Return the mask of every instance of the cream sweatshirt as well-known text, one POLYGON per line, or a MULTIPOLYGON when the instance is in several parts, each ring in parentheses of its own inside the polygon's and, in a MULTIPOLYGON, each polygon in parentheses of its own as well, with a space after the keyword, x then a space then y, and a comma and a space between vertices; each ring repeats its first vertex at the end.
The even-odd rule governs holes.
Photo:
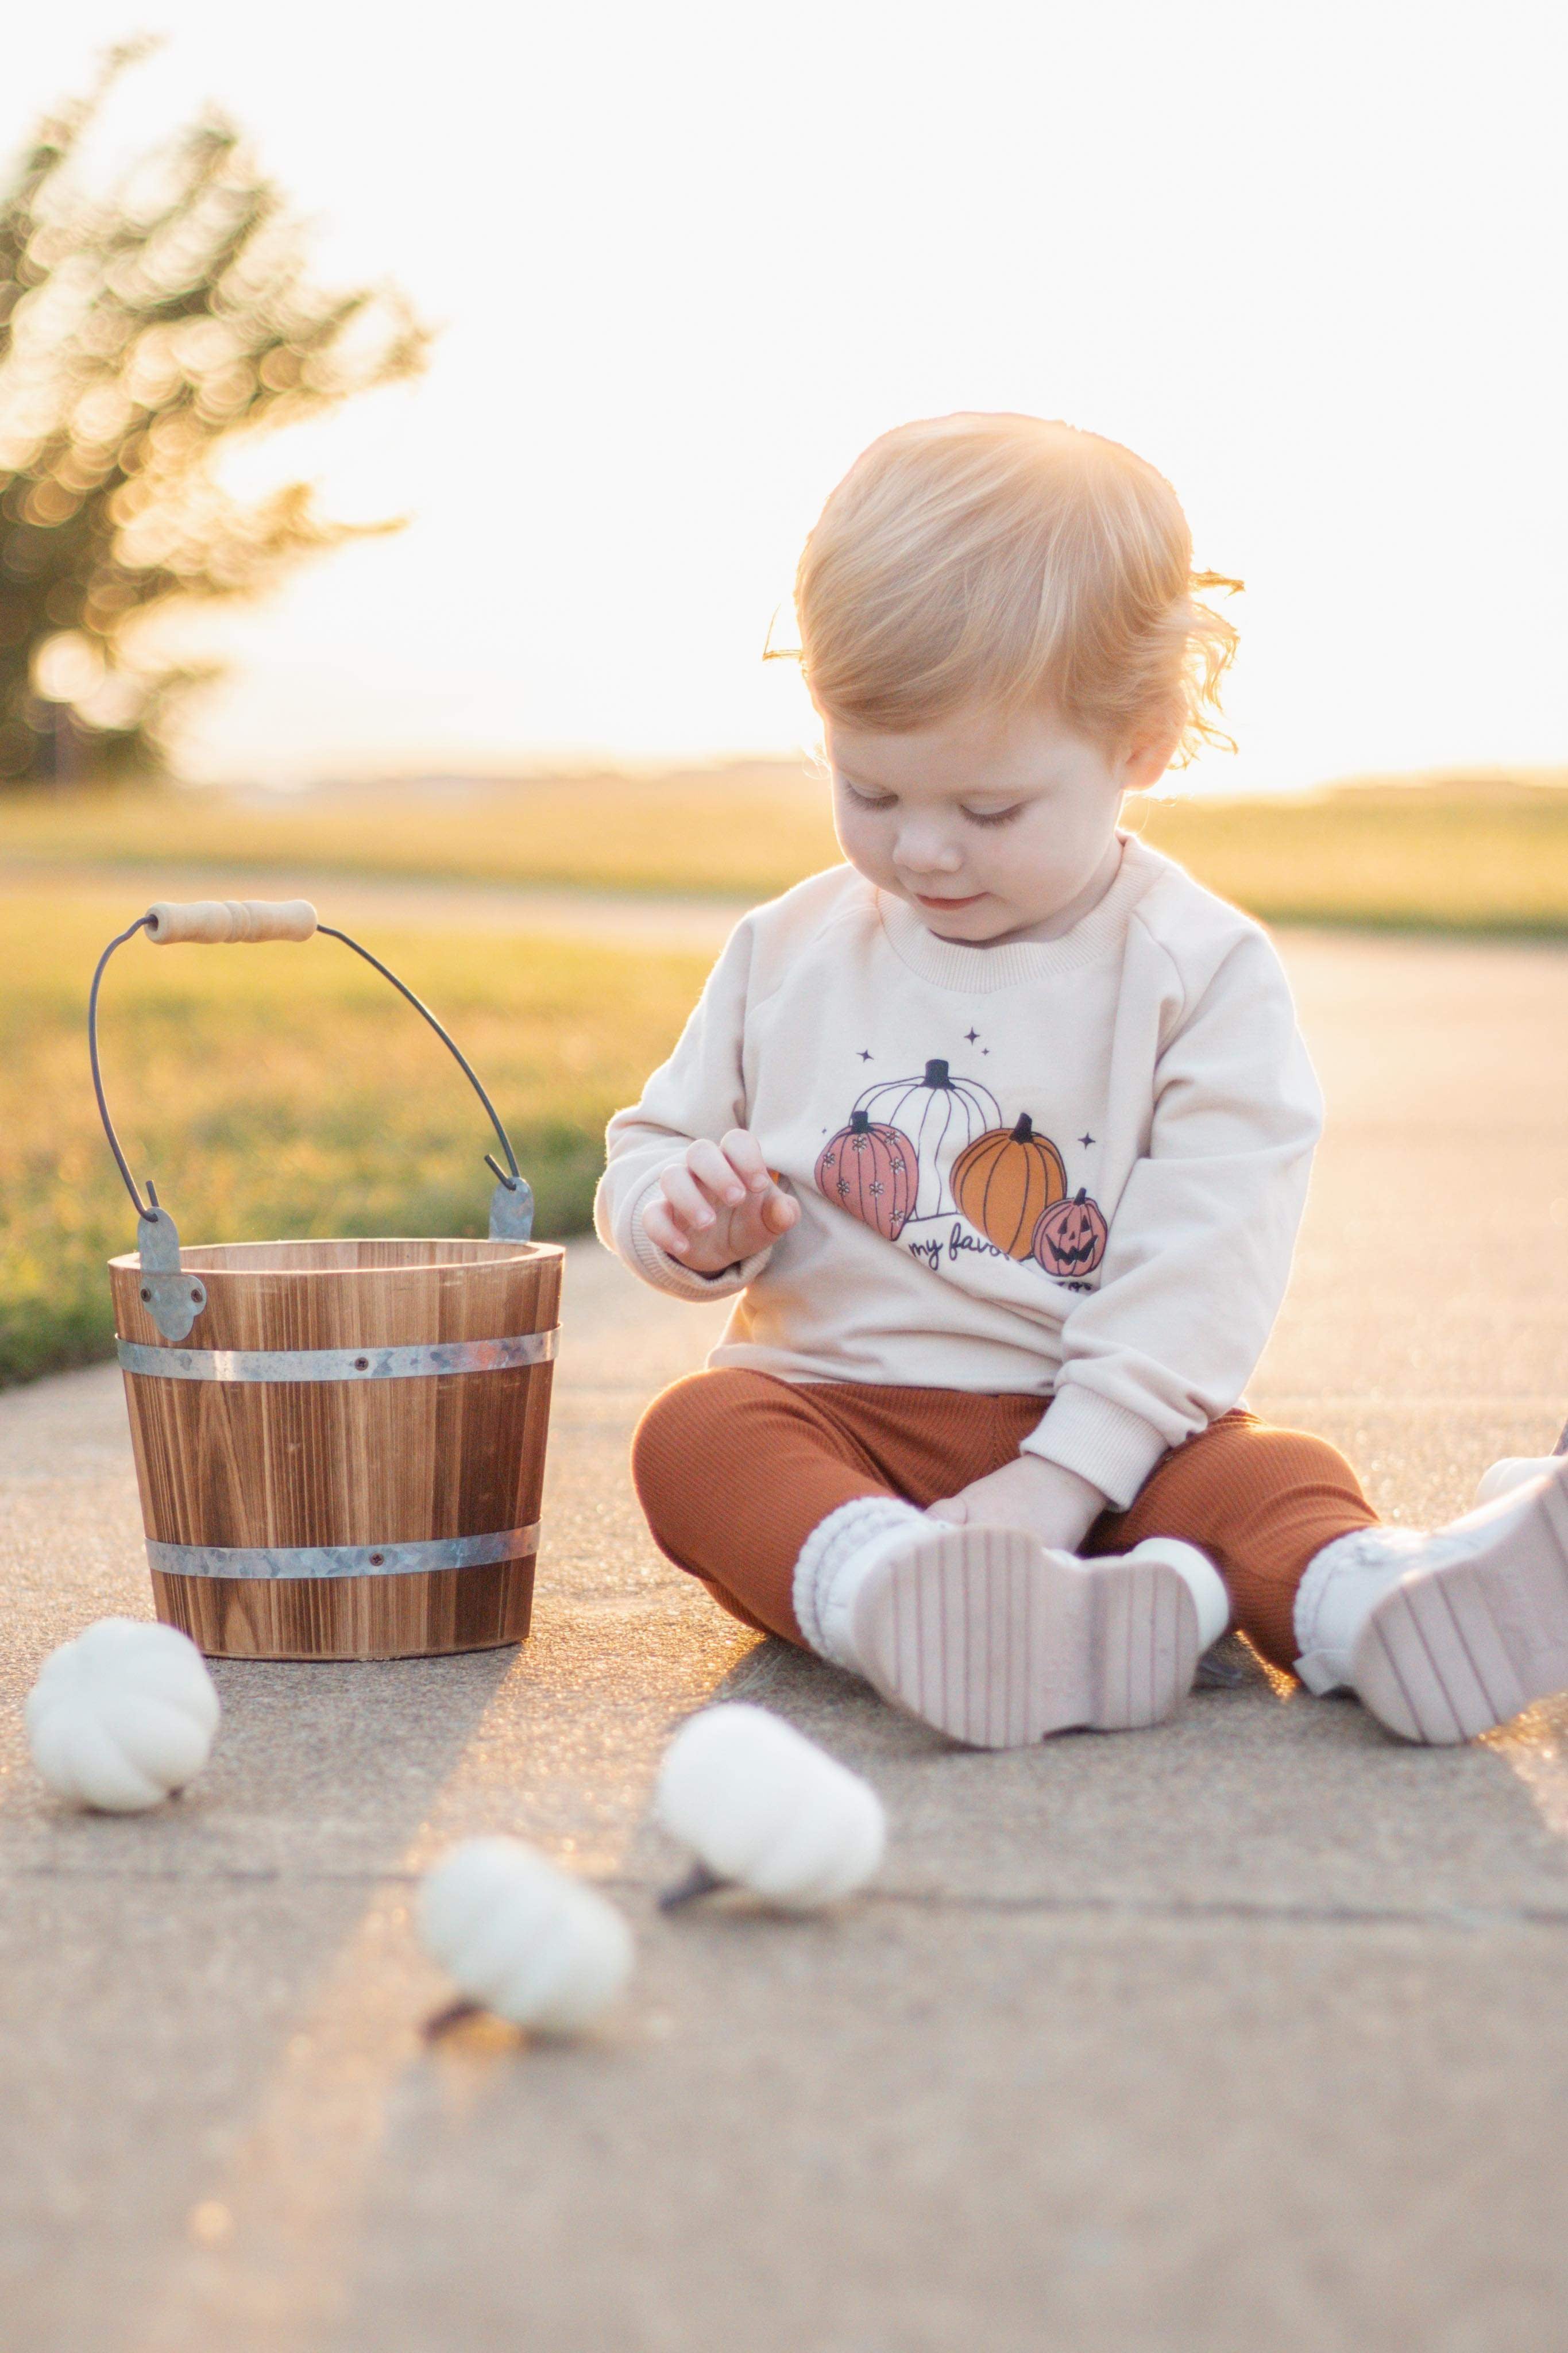
POLYGON ((1128 839, 1115 881, 1097 906, 1060 939, 986 946, 948 944, 847 865, 816 876, 741 920, 672 1055, 608 1128, 608 1164, 595 1205, 599 1236, 651 1285, 679 1297, 734 1296, 729 1324, 708 1361, 801 1382, 871 1383, 1039 1395, 1043 1419, 1023 1443, 1127 1505, 1162 1454, 1233 1407, 1253 1372, 1284 1295, 1322 1106, 1281 966, 1260 928, 1148 847, 1128 839), (747 1127, 802 1215, 773 1247, 710 1279, 682 1267, 646 1237, 642 1210, 691 1140, 747 1127))

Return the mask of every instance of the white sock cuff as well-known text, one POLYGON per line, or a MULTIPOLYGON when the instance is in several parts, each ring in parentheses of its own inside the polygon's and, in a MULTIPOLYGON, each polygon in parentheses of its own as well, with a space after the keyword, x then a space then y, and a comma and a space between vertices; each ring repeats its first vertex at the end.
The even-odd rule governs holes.
POLYGON ((795 1565, 792 1597, 796 1619, 807 1645, 818 1655, 853 1670, 855 1662, 845 1640, 849 1596, 838 1573, 853 1556, 880 1535, 892 1533, 910 1523, 924 1524, 925 1516, 913 1504, 888 1495, 855 1498, 826 1515, 809 1535, 795 1565))
POLYGON ((1354 1641, 1375 1601, 1428 1549, 1432 1539, 1422 1532, 1377 1525, 1352 1531, 1325 1546, 1310 1561, 1293 1600, 1293 1628, 1301 1654, 1295 1662, 1295 1672, 1307 1688, 1320 1695, 1348 1684, 1354 1641))
POLYGON ((1538 1478, 1557 1472, 1560 1458, 1549 1456, 1534 1458, 1504 1458, 1493 1463, 1481 1476, 1475 1493, 1473 1508, 1481 1506, 1538 1478))
POLYGON ((1183 1540, 1155 1536, 1139 1542, 1127 1557, 1161 1559, 1178 1571, 1190 1589, 1197 1610, 1201 1651, 1207 1651, 1227 1630, 1231 1616, 1229 1594, 1216 1567, 1200 1549, 1183 1540))

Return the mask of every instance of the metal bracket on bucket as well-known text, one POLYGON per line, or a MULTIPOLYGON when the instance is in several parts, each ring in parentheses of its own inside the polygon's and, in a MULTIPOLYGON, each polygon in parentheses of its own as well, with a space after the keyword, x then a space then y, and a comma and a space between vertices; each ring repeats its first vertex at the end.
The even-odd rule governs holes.
POLYGON ((534 1209, 531 1188, 520 1175, 508 1176, 489 1155, 486 1155, 487 1164, 500 1179, 493 1190, 489 1206, 488 1237, 491 1240, 528 1241, 531 1235, 534 1209))
POLYGON ((154 1206, 151 1217, 143 1217, 140 1228, 141 1299, 161 1333, 173 1343, 185 1338, 206 1303, 206 1289, 196 1275, 182 1270, 179 1233, 170 1214, 156 1205, 155 1188, 148 1187, 154 1206))
POLYGON ((405 984, 373 954, 341 930, 318 923, 315 909, 304 901, 282 902, 204 902, 189 905, 156 904, 108 944, 98 962, 89 994, 88 1018, 89 1059, 96 1098, 108 1143, 140 1221, 141 1297, 160 1331, 172 1342, 184 1338, 206 1303, 206 1289, 195 1275, 182 1270, 178 1231, 150 1181, 145 1201, 135 1183, 109 1113, 100 1067, 97 1024, 99 993, 107 964, 115 951, 143 930, 154 944, 308 939, 317 933, 342 943, 390 982, 442 1040, 468 1080, 489 1118, 506 1161, 504 1168, 488 1153, 484 1159, 498 1179, 489 1206, 489 1239, 522 1242, 531 1240, 534 1210, 532 1191, 521 1174, 509 1135, 478 1075, 442 1024, 405 984))

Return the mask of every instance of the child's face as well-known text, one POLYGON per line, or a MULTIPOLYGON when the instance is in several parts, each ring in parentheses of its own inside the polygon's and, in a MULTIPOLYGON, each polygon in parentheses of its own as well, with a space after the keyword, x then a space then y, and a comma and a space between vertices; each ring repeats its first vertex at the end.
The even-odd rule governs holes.
POLYGON ((947 939, 976 944, 1000 940, 1092 903, 1115 872, 1117 822, 1124 792, 1156 782, 1174 747, 1146 742, 1117 759, 1044 711, 1009 715, 972 708, 904 734, 863 731, 824 718, 826 746, 833 776, 836 830, 847 860, 868 880, 913 906, 931 931, 947 939))

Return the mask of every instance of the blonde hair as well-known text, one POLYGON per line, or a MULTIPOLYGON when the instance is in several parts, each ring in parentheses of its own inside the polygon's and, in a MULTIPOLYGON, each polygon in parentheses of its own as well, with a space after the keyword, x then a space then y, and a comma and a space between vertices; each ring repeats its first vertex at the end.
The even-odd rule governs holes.
POLYGON ((1081 734, 1120 747, 1148 728, 1175 734, 1179 766, 1206 743, 1235 746, 1217 721, 1219 683, 1236 651, 1236 628, 1194 592, 1243 585, 1222 575, 1192 571, 1192 535, 1173 489, 1155 469, 1122 446, 1067 424, 1026 416, 970 414, 904 424, 870 445, 831 493, 800 557, 795 594, 804 675, 819 710, 848 725, 897 733, 918 728, 972 703, 1017 709, 1047 703, 1081 734))

